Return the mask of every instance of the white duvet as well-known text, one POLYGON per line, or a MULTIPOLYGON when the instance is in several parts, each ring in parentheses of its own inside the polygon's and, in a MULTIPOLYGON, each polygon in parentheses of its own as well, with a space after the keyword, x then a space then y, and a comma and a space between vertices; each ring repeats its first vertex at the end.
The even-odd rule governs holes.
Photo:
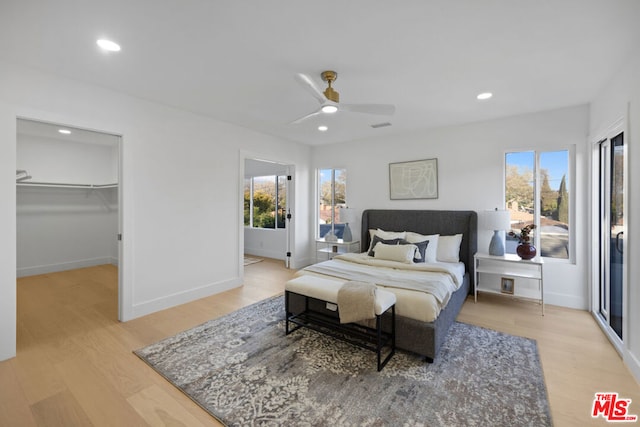
POLYGON ((435 320, 441 311, 447 304, 451 296, 462 284, 465 268, 464 263, 419 263, 409 264, 372 258, 365 253, 358 254, 350 253, 337 256, 332 260, 313 265, 299 271, 297 275, 308 274, 327 276, 346 281, 354 280, 372 282, 378 286, 394 293, 397 299, 396 306, 396 314, 422 321, 429 322, 435 320))

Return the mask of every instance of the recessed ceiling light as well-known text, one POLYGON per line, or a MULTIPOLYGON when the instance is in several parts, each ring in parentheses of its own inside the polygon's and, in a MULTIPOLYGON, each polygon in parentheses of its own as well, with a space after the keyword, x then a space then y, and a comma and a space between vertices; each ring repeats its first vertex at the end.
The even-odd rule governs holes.
POLYGON ((485 93, 480 93, 477 97, 478 100, 485 100, 490 99, 493 95, 492 93, 488 92, 483 92, 485 93))
POLYGON ((62 134, 68 135, 71 134, 71 131, 67 129, 59 129, 58 132, 62 134))
POLYGON ((337 112, 338 109, 339 108, 333 105, 326 105, 321 108, 322 112, 331 114, 337 112))
POLYGON ((100 39, 95 43, 101 48, 107 51, 117 52, 121 50, 121 47, 116 43, 112 41, 105 39, 100 39))
POLYGON ((328 127, 324 125, 320 125, 322 126, 318 126, 318 130, 322 132, 324 132, 328 130, 328 127))

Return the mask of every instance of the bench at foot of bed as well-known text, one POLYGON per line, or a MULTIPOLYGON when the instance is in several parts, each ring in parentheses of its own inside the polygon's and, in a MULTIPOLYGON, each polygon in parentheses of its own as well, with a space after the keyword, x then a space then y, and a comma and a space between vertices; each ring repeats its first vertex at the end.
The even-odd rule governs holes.
POLYGON ((301 276, 287 282, 285 288, 286 331, 287 335, 301 327, 306 327, 377 353, 377 370, 381 371, 395 353, 395 306, 396 298, 393 293, 379 289, 376 290, 375 305, 375 329, 356 323, 341 324, 338 315, 337 296, 342 283, 312 276, 301 276), (290 310, 289 300, 293 293, 304 298, 305 302, 305 309, 295 314, 290 310), (335 307, 335 317, 312 309, 309 304, 310 300, 322 302, 326 306, 335 307), (391 325, 390 331, 382 330, 382 316, 389 316, 391 325), (388 348, 386 358, 381 358, 384 347, 388 348), (290 329, 291 322, 296 326, 290 329))

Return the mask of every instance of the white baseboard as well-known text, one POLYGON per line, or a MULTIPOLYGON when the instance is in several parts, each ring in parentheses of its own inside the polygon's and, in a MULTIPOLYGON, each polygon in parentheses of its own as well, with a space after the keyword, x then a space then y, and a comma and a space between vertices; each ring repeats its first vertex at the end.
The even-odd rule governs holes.
POLYGON ((545 304, 549 304, 559 306, 575 309, 582 310, 588 310, 588 301, 582 298, 576 296, 556 293, 545 292, 545 296, 544 300, 545 304))
POLYGON ((640 359, 637 357, 627 349, 625 349, 623 359, 625 363, 635 378, 640 385, 640 359))
POLYGON ((250 255, 261 257, 271 258, 272 259, 285 260, 285 254, 280 251, 276 251, 260 248, 249 248, 245 247, 245 254, 250 255))
POLYGON ((100 265, 108 264, 112 264, 112 257, 100 257, 89 259, 53 264, 18 268, 16 272, 17 277, 22 277, 63 271, 100 265))
POLYGON ((135 318, 147 315, 155 312, 199 299, 229 290, 241 286, 242 282, 240 278, 235 278, 223 281, 188 290, 152 300, 134 304, 131 311, 133 316, 125 320, 131 320, 135 318))

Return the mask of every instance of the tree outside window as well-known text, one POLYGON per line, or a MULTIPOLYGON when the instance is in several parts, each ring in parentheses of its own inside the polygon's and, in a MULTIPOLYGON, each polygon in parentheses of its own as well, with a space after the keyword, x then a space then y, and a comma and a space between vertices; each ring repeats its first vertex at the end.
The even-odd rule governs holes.
POLYGON ((245 178, 244 193, 244 225, 257 228, 285 228, 286 222, 286 176, 272 176, 245 178))
POLYGON ((320 169, 318 172, 318 195, 319 199, 318 208, 318 236, 322 237, 333 228, 336 235, 341 238, 344 225, 341 220, 340 215, 340 208, 346 206, 346 185, 347 173, 345 169, 320 169))
MULTIPOLYGON (((568 259, 570 252, 570 205, 571 201, 568 188, 569 180, 569 151, 564 149, 559 151, 539 152, 532 151, 507 153, 505 165, 505 197, 506 209, 510 212, 513 231, 518 231, 525 226, 531 224, 536 224, 536 244, 542 257, 568 259), (538 192, 536 186, 539 186, 539 201, 535 196, 538 192)), ((507 236, 506 252, 514 254, 517 246, 517 239, 507 236)))

